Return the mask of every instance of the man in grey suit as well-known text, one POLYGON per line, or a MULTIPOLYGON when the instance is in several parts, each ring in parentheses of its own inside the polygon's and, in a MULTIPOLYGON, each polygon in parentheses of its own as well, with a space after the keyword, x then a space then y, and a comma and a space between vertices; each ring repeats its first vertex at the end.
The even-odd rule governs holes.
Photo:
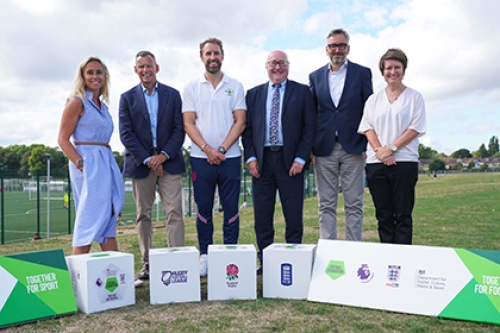
POLYGON ((364 158, 367 142, 365 137, 356 132, 361 119, 365 102, 373 92, 371 71, 367 68, 346 60, 350 50, 348 33, 342 29, 334 29, 327 35, 326 53, 330 60, 328 64, 311 73, 309 77, 311 90, 318 115, 318 126, 313 151, 318 193, 320 226, 320 239, 337 239, 337 206, 339 190, 338 180, 340 175, 346 218, 346 240, 362 241, 364 179, 363 174, 364 158))
POLYGON ((136 57, 135 73, 139 76, 141 83, 121 95, 119 106, 119 118, 120 138, 126 150, 123 175, 132 178, 133 193, 137 208, 137 217, 136 221, 143 266, 138 276, 141 279, 149 279, 149 250, 152 246, 152 230, 151 215, 157 186, 162 201, 163 209, 166 219, 166 229, 169 247, 184 246, 184 223, 182 215, 182 190, 181 175, 185 170, 185 164, 181 149, 185 137, 181 109, 182 104, 179 92, 173 88, 157 82, 156 78, 159 68, 154 55, 148 51, 140 51, 136 57))

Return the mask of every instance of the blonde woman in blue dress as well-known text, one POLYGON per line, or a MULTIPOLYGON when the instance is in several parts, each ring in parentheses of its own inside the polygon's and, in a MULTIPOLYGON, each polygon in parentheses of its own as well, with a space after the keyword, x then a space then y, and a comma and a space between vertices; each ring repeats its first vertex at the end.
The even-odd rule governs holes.
POLYGON ((99 58, 89 57, 82 62, 78 69, 73 90, 63 112, 58 139, 59 146, 70 160, 69 164, 70 178, 75 201, 76 216, 73 237, 73 254, 79 254, 88 253, 94 241, 98 242, 103 251, 118 251, 118 245, 116 239, 116 227, 118 215, 122 210, 124 202, 124 186, 123 179, 110 147, 108 144, 113 131, 113 122, 106 103, 109 96, 109 74, 106 66, 99 58))

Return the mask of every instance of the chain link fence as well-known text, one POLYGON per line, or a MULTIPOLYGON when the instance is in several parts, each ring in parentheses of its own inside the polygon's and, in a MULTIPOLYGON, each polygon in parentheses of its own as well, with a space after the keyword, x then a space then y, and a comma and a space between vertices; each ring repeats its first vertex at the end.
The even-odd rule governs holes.
MULTIPOLYGON (((45 170, 40 170, 21 177, 18 170, 0 170, 0 244, 28 241, 37 237, 45 238, 63 234, 71 234, 73 230, 75 211, 68 170, 50 170, 50 178, 45 170)), ((121 219, 116 222, 120 225, 130 225, 135 223, 136 208, 132 193, 132 183, 130 179, 124 179, 126 193, 124 207, 121 213, 121 219)), ((192 216, 196 212, 190 172, 182 175, 183 191, 182 195, 184 216, 192 216)), ((241 179, 240 202, 241 207, 247 206, 252 208, 252 184, 251 177, 246 169, 243 169, 241 179)), ((316 184, 312 167, 305 173, 305 197, 315 196, 316 192, 316 184)), ((165 221, 160 199, 156 198, 152 218, 155 221, 165 221)), ((218 210, 219 203, 217 190, 214 202, 214 212, 218 210)))

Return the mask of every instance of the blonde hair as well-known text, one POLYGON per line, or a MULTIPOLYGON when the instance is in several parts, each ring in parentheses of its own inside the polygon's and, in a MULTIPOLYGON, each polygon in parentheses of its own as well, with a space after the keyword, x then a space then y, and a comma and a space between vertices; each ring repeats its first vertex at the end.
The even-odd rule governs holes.
POLYGON ((97 57, 92 56, 83 60, 78 67, 74 82, 74 85, 69 98, 68 97, 68 102, 73 96, 77 95, 81 97, 86 100, 86 89, 84 77, 84 70, 87 65, 91 62, 97 62, 103 67, 105 80, 99 92, 99 94, 107 104, 109 100, 109 85, 110 79, 108 70, 105 64, 97 57))

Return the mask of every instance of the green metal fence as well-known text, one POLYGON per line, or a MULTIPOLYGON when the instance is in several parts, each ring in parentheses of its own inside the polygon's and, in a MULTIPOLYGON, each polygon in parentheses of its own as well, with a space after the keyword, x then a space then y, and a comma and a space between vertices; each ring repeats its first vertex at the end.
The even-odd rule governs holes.
MULTIPOLYGON (((75 213, 68 170, 50 170, 50 177, 47 177, 47 170, 40 170, 26 176, 20 176, 19 170, 0 170, 0 244, 33 240, 36 233, 43 238, 64 234, 71 234, 73 229, 75 213)), ((135 224, 136 208, 132 193, 131 179, 124 179, 126 194, 124 207, 121 213, 120 225, 135 224)), ((189 172, 182 176, 183 190, 183 212, 185 216, 192 216, 196 209, 194 202, 191 177, 189 172)), ((243 169, 241 179, 240 206, 245 200, 249 208, 252 206, 252 184, 251 177, 246 169, 243 169)), ((316 195, 316 183, 312 169, 306 171, 304 196, 309 197, 316 195)), ((161 201, 158 200, 153 208, 153 220, 164 221, 164 215, 161 206, 161 201)), ((219 206, 217 192, 214 204, 214 212, 219 206)))

